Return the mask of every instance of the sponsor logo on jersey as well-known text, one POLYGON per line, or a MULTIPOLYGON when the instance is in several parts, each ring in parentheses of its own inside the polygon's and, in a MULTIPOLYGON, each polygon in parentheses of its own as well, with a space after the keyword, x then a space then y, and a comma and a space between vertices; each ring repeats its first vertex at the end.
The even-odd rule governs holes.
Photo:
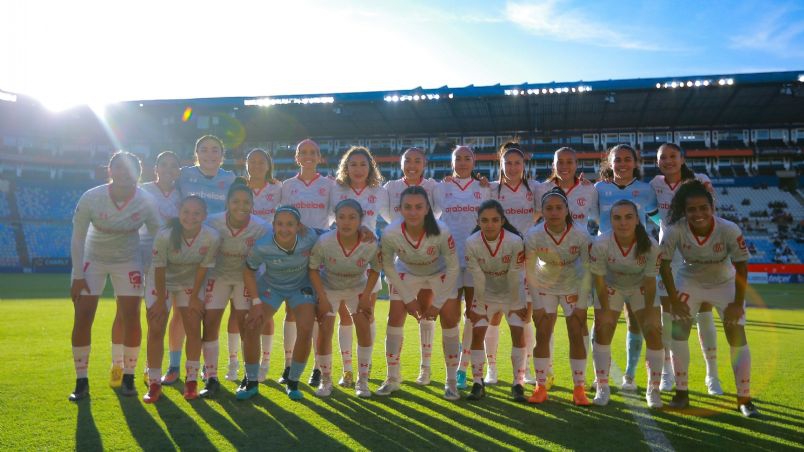
POLYGON ((206 293, 212 292, 214 289, 215 284, 215 280, 213 279, 208 279, 207 282, 205 290, 206 293))
POLYGON ((339 198, 340 202, 341 201, 348 199, 346 194, 341 194, 339 198))
POLYGON ((298 209, 325 209, 326 207, 323 203, 311 202, 307 202, 302 201, 295 203, 292 205, 298 209))
POLYGON ((578 214, 572 213, 571 216, 573 219, 574 220, 581 220, 585 219, 585 214, 581 213, 578 214))

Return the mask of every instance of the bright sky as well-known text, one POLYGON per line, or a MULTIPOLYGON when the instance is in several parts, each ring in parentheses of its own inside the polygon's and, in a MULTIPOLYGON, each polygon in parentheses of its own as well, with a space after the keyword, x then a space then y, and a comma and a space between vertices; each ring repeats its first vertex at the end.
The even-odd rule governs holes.
POLYGON ((365 2, 354 0, 237 1, 99 0, 79 1, 4 0, 0 30, 0 89, 35 96, 52 106, 116 100, 324 93, 482 85, 772 71, 804 70, 804 2, 799 0, 623 1, 533 0, 476 0, 454 1, 416 0, 365 2))

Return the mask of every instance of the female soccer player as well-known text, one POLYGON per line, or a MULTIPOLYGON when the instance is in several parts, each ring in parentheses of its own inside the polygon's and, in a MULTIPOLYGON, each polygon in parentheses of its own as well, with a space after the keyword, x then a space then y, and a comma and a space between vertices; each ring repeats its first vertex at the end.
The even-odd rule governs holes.
POLYGON ((403 219, 388 226, 384 232, 381 245, 383 259, 383 269, 390 284, 390 304, 386 343, 387 379, 376 391, 376 395, 387 396, 401 388, 400 358, 406 314, 410 314, 418 320, 422 318, 433 320, 440 317, 447 374, 444 397, 449 400, 460 400, 456 377, 459 355, 459 332, 460 308, 455 287, 460 272, 454 239, 446 225, 436 221, 430 206, 427 192, 421 186, 411 186, 404 190, 400 199, 400 209, 403 219), (423 314, 416 296, 422 288, 429 288, 434 292, 433 304, 423 314))
POLYGON ((207 202, 209 214, 214 214, 224 211, 226 207, 226 199, 227 191, 235 178, 234 172, 221 169, 225 151, 224 143, 221 139, 213 135, 204 135, 197 140, 195 146, 195 153, 196 165, 182 168, 179 175, 178 186, 182 196, 197 195, 207 202))
POLYGON ((536 329, 536 346, 534 352, 534 363, 537 385, 528 401, 532 403, 544 403, 547 399, 546 379, 550 360, 550 342, 557 316, 557 308, 560 304, 565 314, 570 346, 570 362, 574 382, 573 400, 576 405, 586 406, 591 404, 585 393, 585 373, 587 358, 583 336, 588 300, 589 277, 588 272, 588 253, 591 239, 586 231, 574 224, 568 206, 568 201, 563 191, 556 187, 542 196, 541 203, 544 222, 531 228, 525 236, 527 282, 533 302, 533 318, 536 329))
POLYGON ((625 304, 629 304, 645 336, 648 349, 646 353, 648 372, 646 398, 649 408, 661 408, 662 402, 659 387, 662 364, 664 355, 658 309, 655 304, 656 292, 656 279, 659 261, 659 246, 648 234, 638 218, 638 210, 635 204, 628 199, 615 202, 609 214, 612 230, 596 238, 590 251, 591 270, 597 295, 595 303, 595 341, 593 345, 593 357, 596 379, 596 394, 593 401, 596 405, 606 406, 610 400, 609 371, 611 360, 611 343, 620 314, 625 304))
MULTIPOLYGON (((610 148, 600 167, 601 180, 595 184, 598 195, 599 212, 609 212, 615 202, 621 199, 630 199, 638 208, 639 221, 644 224, 646 216, 654 217, 658 212, 656 196, 654 191, 650 184, 641 181, 642 173, 639 155, 630 145, 621 144, 610 148)), ((627 362, 625 374, 620 388, 627 391, 636 391, 637 387, 633 380, 642 350, 643 337, 639 329, 639 324, 626 304, 626 318, 628 329, 626 344, 627 348, 627 362)), ((610 215, 600 215, 599 234, 611 231, 610 215)))
MULTIPOLYGON (((361 205, 363 212, 361 224, 372 231, 376 231, 378 217, 382 217, 386 222, 390 220, 387 191, 382 187, 382 176, 372 155, 368 148, 353 145, 341 158, 336 175, 336 183, 330 194, 330 205, 335 206, 341 201, 348 199, 354 199, 361 205)), ((343 364, 343 374, 339 382, 340 387, 354 387, 352 359, 353 321, 346 304, 340 305, 335 307, 340 311, 341 322, 338 333, 338 341, 343 364)), ((377 293, 382 287, 381 281, 377 280, 369 301, 373 309, 376 302, 377 293)), ((376 331, 373 316, 371 322, 371 330, 376 331)))
MULTIPOLYGON (((714 196, 714 191, 708 177, 703 174, 695 173, 686 166, 684 159, 684 155, 680 147, 673 143, 665 143, 658 148, 657 155, 657 165, 662 173, 649 182, 656 194, 659 212, 660 240, 666 230, 672 199, 681 183, 691 180, 700 180, 714 196)), ((711 304, 703 303, 697 315, 697 328, 699 341, 706 365, 706 376, 705 381, 709 395, 723 395, 718 373, 717 364, 717 334, 711 304)), ((665 364, 662 379, 662 390, 667 391, 672 390, 673 382, 673 370, 670 356, 672 316, 670 302, 663 285, 659 279, 658 286, 658 291, 662 304, 663 331, 663 338, 665 350, 665 364)), ((681 268, 682 262, 681 256, 677 252, 672 258, 672 267, 674 272, 681 268)))
POLYGON ((166 300, 172 299, 180 310, 192 307, 196 309, 203 307, 202 297, 208 269, 214 265, 220 241, 219 234, 212 228, 203 224, 207 217, 206 204, 201 198, 192 195, 181 200, 178 217, 168 220, 167 227, 161 230, 154 240, 152 256, 152 266, 146 279, 146 299, 148 327, 147 354, 149 385, 149 390, 143 399, 146 403, 155 403, 161 397, 161 367, 164 351, 164 334, 170 307, 166 300))
POLYGON ((750 389, 751 357, 745 333, 745 292, 747 284, 747 263, 749 256, 741 230, 737 225, 714 215, 714 198, 702 182, 695 180, 683 183, 674 197, 670 209, 669 227, 662 238, 661 247, 662 251, 661 276, 671 302, 674 317, 672 352, 676 391, 670 406, 674 408, 685 408, 689 406, 688 383, 689 352, 688 341, 693 317, 698 311, 701 303, 708 302, 716 308, 723 322, 726 337, 731 349, 731 359, 737 393, 738 410, 746 417, 756 417, 760 414, 751 400, 750 389), (672 257, 676 251, 680 252, 684 262, 675 278, 671 267, 672 257))
POLYGON ((373 322, 373 304, 371 299, 379 274, 378 247, 376 243, 361 243, 360 228, 365 214, 359 202, 353 199, 346 199, 336 203, 335 212, 337 229, 323 234, 313 248, 309 263, 310 281, 316 293, 319 307, 319 324, 318 351, 323 380, 315 394, 321 397, 330 396, 332 389, 332 339, 335 314, 341 303, 345 304, 354 320, 357 329, 358 343, 358 379, 355 387, 357 397, 370 397, 371 393, 368 387, 369 372, 373 347, 373 334, 370 327, 373 322))
POLYGON ((134 154, 120 151, 114 154, 109 161, 110 183, 93 188, 84 193, 79 200, 73 218, 73 231, 71 241, 72 272, 71 295, 75 311, 72 339, 73 354, 77 380, 75 388, 68 400, 75 401, 89 397, 88 367, 91 339, 91 330, 99 298, 105 287, 107 275, 111 278, 123 324, 124 361, 121 394, 128 396, 136 395, 134 376, 141 338, 139 306, 143 290, 142 265, 139 247, 139 228, 144 224, 153 236, 159 227, 158 214, 149 201, 149 196, 136 185, 142 171, 140 161, 134 154))
MULTIPOLYGON (((310 281, 308 272, 311 250, 318 237, 318 231, 301 224, 301 212, 290 205, 282 205, 276 209, 272 226, 267 231, 255 244, 248 255, 242 275, 248 294, 258 294, 258 298, 251 298, 251 307, 238 307, 237 313, 241 329, 244 333, 244 350, 246 375, 236 393, 236 397, 241 400, 249 399, 258 393, 258 381, 260 346, 259 340, 264 320, 273 316, 283 302, 294 312, 297 326, 297 336, 293 351, 293 357, 287 379, 287 393, 291 400, 301 400, 303 396, 298 386, 310 352, 313 326, 316 318, 316 297, 310 281), (266 270, 258 280, 256 272, 263 264, 266 270)), ((320 305, 321 312, 329 307, 320 305)))
MULTIPOLYGON (((427 193, 431 206, 433 206, 433 193, 437 182, 432 179, 424 178, 424 170, 426 166, 426 157, 424 151, 419 148, 413 147, 405 150, 401 157, 402 178, 387 182, 384 187, 388 193, 389 207, 392 222, 401 219, 400 200, 402 192, 409 186, 421 186, 427 193)), ((419 324, 420 347, 421 355, 419 375, 415 381, 420 385, 426 385, 430 383, 432 346, 435 329, 435 321, 420 319, 419 324)), ((422 289, 416 296, 422 310, 427 310, 433 302, 433 292, 429 289, 422 289)), ((437 217, 439 212, 434 212, 437 217)))
MULTIPOLYGON (((296 145, 295 160, 301 171, 294 177, 286 180, 283 183, 281 198, 289 205, 293 205, 300 213, 302 224, 317 229, 328 229, 332 221, 332 207, 330 203, 330 194, 336 183, 330 178, 321 176, 316 169, 321 161, 321 155, 319 145, 311 139, 304 139, 296 145)), ((286 307, 286 314, 283 332, 283 337, 285 360, 285 368, 279 383, 285 383, 289 372, 297 333, 293 310, 286 307)), ((319 387, 321 373, 318 365, 314 363, 314 368, 309 380, 309 384, 314 387, 319 387)), ((348 317, 348 312, 339 311, 342 324, 347 325, 352 321, 348 317)), ((316 324, 312 335, 316 335, 316 324)))
POLYGON ((463 295, 467 306, 464 312, 466 316, 463 337, 462 350, 457 378, 458 389, 466 388, 466 371, 469 365, 471 356, 472 324, 468 317, 469 308, 474 297, 473 285, 470 274, 466 269, 464 249, 465 243, 476 223, 476 213, 478 205, 491 197, 490 187, 482 187, 479 181, 472 175, 475 165, 475 156, 471 148, 467 146, 457 146, 452 153, 452 166, 453 172, 451 180, 442 182, 437 185, 434 192, 434 197, 437 208, 441 213, 440 219, 451 231, 455 240, 458 259, 461 270, 457 282, 457 297, 459 301, 463 295))
MULTIPOLYGON (((282 182, 273 178, 274 165, 271 156, 264 150, 260 148, 254 148, 246 157, 246 169, 248 176, 248 185, 252 189, 254 201, 253 215, 259 217, 269 224, 273 221, 273 217, 277 206, 281 204, 281 196, 282 182)), ((233 381, 237 379, 237 373, 239 366, 236 353, 232 354, 231 350, 237 350, 240 343, 239 325, 233 307, 231 307, 227 327, 229 339, 230 353, 229 367, 227 373, 227 379, 233 381)), ((265 380, 269 368, 274 332, 274 319, 269 317, 265 322, 261 336, 261 348, 263 354, 261 360, 258 381, 261 382, 265 380)))
POLYGON ((247 310, 249 296, 242 277, 246 257, 257 239, 261 237, 267 229, 268 225, 258 217, 253 215, 253 193, 244 179, 238 177, 230 187, 226 197, 226 211, 210 216, 207 222, 222 238, 214 268, 208 274, 205 289, 205 306, 191 306, 183 311, 184 322, 187 333, 187 349, 185 398, 191 399, 199 395, 203 397, 215 397, 220 387, 217 367, 219 352, 218 339, 221 321, 225 307, 231 302, 236 310, 247 310), (203 391, 196 393, 196 385, 201 350, 203 350, 206 385, 203 391))
POLYGON ((525 259, 524 246, 518 231, 507 219, 502 205, 497 200, 486 200, 478 207, 478 230, 470 236, 466 243, 467 268, 472 275, 476 290, 469 316, 474 326, 472 345, 471 349, 473 386, 468 399, 479 400, 485 396, 483 369, 486 357, 484 342, 489 319, 505 315, 510 328, 513 345, 511 355, 513 375, 512 397, 519 402, 526 401, 523 384, 527 362, 526 344, 523 328, 526 323, 531 323, 525 298, 523 264, 525 259))

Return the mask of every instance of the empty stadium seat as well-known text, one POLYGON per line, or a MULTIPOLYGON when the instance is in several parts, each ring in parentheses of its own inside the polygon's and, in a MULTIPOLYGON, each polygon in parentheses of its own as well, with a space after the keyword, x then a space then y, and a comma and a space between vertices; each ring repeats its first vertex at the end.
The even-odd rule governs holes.
POLYGON ((16 267, 20 265, 19 256, 17 252, 14 230, 10 225, 0 223, 0 267, 16 267))

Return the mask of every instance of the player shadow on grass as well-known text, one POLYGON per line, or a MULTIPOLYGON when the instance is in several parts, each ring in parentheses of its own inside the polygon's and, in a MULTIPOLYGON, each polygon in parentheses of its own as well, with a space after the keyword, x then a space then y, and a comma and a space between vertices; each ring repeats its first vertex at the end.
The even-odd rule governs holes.
POLYGON ((800 324, 778 322, 758 320, 746 319, 746 328, 749 329, 771 331, 778 329, 783 330, 795 330, 800 331, 804 330, 804 325, 800 324))
MULTIPOLYGON (((215 447, 206 434, 199 426, 196 420, 189 416, 186 412, 181 409, 168 397, 164 393, 158 402, 154 404, 156 411, 165 424, 167 431, 180 450, 198 449, 205 450, 215 449, 215 447)), ((177 391, 177 397, 183 400, 182 393, 177 391)))
POLYGON ((119 403, 132 437, 136 440, 141 448, 145 450, 175 450, 175 447, 163 429, 143 407, 142 402, 138 396, 128 397, 116 392, 119 403))
POLYGON ((76 433, 75 437, 76 443, 76 450, 84 451, 89 450, 103 450, 103 443, 92 413, 91 404, 91 400, 87 399, 76 404, 78 409, 76 427, 76 433))

